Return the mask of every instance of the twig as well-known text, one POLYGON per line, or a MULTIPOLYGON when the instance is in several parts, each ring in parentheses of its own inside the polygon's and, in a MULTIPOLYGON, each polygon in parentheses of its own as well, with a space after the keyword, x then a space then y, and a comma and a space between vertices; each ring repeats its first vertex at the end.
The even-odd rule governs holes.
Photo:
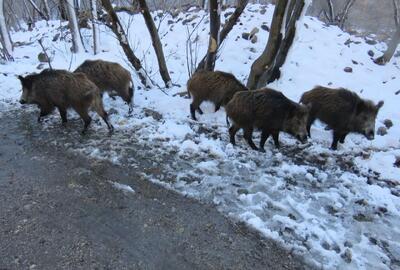
POLYGON ((51 63, 50 57, 48 55, 46 50, 43 45, 42 40, 42 38, 38 40, 38 42, 40 45, 46 57, 46 59, 48 63, 50 70, 52 70, 53 69, 51 63))

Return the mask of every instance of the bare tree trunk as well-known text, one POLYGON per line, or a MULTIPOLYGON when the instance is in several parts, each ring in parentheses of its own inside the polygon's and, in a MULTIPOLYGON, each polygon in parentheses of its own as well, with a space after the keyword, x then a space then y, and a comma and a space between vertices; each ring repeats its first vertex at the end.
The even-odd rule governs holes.
POLYGON ((205 63, 205 70, 214 70, 215 62, 217 54, 218 47, 219 41, 220 16, 220 9, 219 0, 209 0, 210 6, 209 4, 210 20, 210 35, 208 48, 207 55, 205 63))
POLYGON ((99 30, 97 20, 98 20, 97 13, 97 4, 96 0, 90 0, 90 5, 92 21, 93 37, 93 47, 94 53, 95 55, 99 53, 100 48, 99 47, 99 30))
POLYGON ((44 9, 44 12, 46 16, 48 19, 49 21, 51 17, 50 16, 50 9, 48 4, 48 0, 42 0, 43 5, 44 9))
POLYGON ((281 31, 288 0, 280 0, 276 4, 271 25, 270 32, 267 44, 262 54, 256 59, 252 65, 247 84, 248 89, 256 89, 260 78, 263 73, 267 69, 272 65, 281 44, 282 39, 282 35, 281 31))
POLYGON ((393 56, 399 43, 400 43, 400 27, 397 27, 397 29, 393 36, 388 45, 388 47, 384 54, 380 57, 374 60, 375 63, 380 65, 384 65, 390 61, 390 60, 393 56))
POLYGON ((287 57, 289 50, 290 49, 296 34, 296 23, 300 17, 303 10, 305 4, 304 1, 296 0, 291 0, 292 2, 296 2, 295 5, 289 5, 289 9, 287 15, 290 19, 288 21, 286 28, 285 35, 282 41, 274 60, 273 65, 270 65, 263 73, 260 78, 258 83, 257 88, 260 88, 273 81, 280 78, 281 72, 280 74, 280 69, 283 65, 287 57))
POLYGON ((39 8, 33 0, 28 0, 29 2, 39 15, 41 18, 47 21, 49 20, 49 17, 44 14, 39 8))
POLYGON ((154 48, 157 58, 159 69, 159 71, 164 82, 166 87, 168 88, 172 86, 172 84, 168 69, 166 63, 161 42, 158 33, 157 28, 154 22, 146 2, 146 0, 138 0, 139 6, 140 6, 140 10, 143 16, 152 40, 152 44, 154 48))
POLYGON ((73 45, 72 50, 73 53, 78 53, 83 51, 84 50, 82 41, 79 30, 78 23, 74 7, 74 1, 72 0, 65 0, 66 7, 67 7, 69 22, 70 31, 71 31, 73 45))
POLYGON ((354 4, 355 0, 347 0, 346 4, 344 8, 340 18, 339 21, 339 26, 342 30, 343 29, 345 21, 347 20, 348 13, 352 5, 354 4))
MULTIPOLYGON (((238 0, 237 3, 236 7, 234 11, 227 20, 219 34, 219 42, 218 47, 219 47, 228 35, 229 33, 237 22, 240 16, 243 12, 249 0, 238 0)), ((202 59, 198 65, 196 70, 199 70, 204 69, 205 63, 207 57, 207 53, 202 59)))
POLYGON ((60 14, 61 19, 64 20, 68 20, 67 10, 65 6, 64 0, 59 0, 59 4, 58 6, 60 14))
POLYGON ((393 1, 394 15, 394 19, 396 27, 399 27, 400 21, 398 11, 399 13, 397 0, 391 0, 393 1))
POLYGON ((123 50, 129 61, 135 69, 142 83, 145 87, 149 87, 149 83, 146 78, 146 74, 143 68, 139 59, 135 55, 129 45, 127 37, 123 29, 118 17, 113 8, 111 4, 110 0, 101 0, 103 6, 106 10, 109 16, 111 21, 110 26, 112 30, 116 36, 123 50))
POLYGON ((0 0, 0 29, 2 48, 3 46, 3 52, 4 56, 7 60, 12 59, 12 55, 13 47, 10 37, 5 20, 4 13, 4 1, 0 0))

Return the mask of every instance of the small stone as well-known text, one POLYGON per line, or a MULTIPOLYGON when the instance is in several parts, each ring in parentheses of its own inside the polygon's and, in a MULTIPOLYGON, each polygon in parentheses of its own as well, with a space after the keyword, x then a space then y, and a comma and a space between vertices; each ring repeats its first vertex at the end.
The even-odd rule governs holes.
POLYGON ((240 194, 245 194, 245 195, 249 194, 249 191, 247 189, 239 188, 237 191, 237 192, 240 196, 240 194))
POLYGON ((353 218, 358 221, 361 222, 372 222, 373 220, 373 218, 369 216, 364 215, 363 213, 360 213, 356 215, 353 215, 353 218))
POLYGON ((370 39, 366 39, 366 43, 370 45, 376 45, 377 43, 377 41, 370 39))
POLYGON ((262 14, 262 15, 266 13, 266 9, 265 8, 260 10, 260 14, 262 14))
POLYGON ((250 34, 250 33, 245 32, 243 33, 242 34, 242 38, 246 40, 249 40, 250 34))
POLYGON ((365 206, 368 205, 368 202, 364 199, 360 199, 354 202, 357 204, 361 205, 365 206))
POLYGON ((395 160, 394 166, 398 167, 399 169, 400 167, 400 156, 397 156, 396 158, 396 162, 395 160))
POLYGON ((352 259, 352 254, 351 250, 347 248, 344 253, 341 254, 342 259, 347 263, 351 263, 352 259))
POLYGON ((258 39, 256 35, 254 35, 251 39, 251 41, 253 44, 257 42, 258 39))
POLYGON ((372 57, 374 56, 374 52, 371 50, 369 50, 368 53, 369 56, 372 57))
POLYGON ((358 65, 358 62, 354 60, 352 60, 352 63, 356 65, 358 65))
POLYGON ((226 18, 232 14, 234 13, 232 12, 226 12, 224 15, 225 19, 226 18))
POLYGON ((53 37, 52 41, 54 42, 58 40, 60 36, 60 33, 58 33, 53 37))
POLYGON ((108 114, 111 115, 118 115, 118 111, 116 109, 112 108, 110 110, 109 108, 108 114))
POLYGON ((400 94, 400 90, 399 90, 395 92, 395 96, 396 95, 400 94))
POLYGON ((268 32, 270 31, 270 27, 269 29, 268 25, 263 24, 262 26, 261 24, 261 29, 268 32))
POLYGON ((250 50, 250 52, 255 53, 257 52, 255 48, 253 47, 251 47, 250 50))
POLYGON ((47 63, 49 60, 46 54, 42 52, 41 51, 38 55, 38 58, 39 62, 43 63, 47 63))
POLYGON ((167 23, 169 25, 173 24, 175 22, 172 20, 168 20, 167 23))
POLYGON ((250 38, 259 32, 259 28, 255 27, 251 30, 250 34, 250 38))
POLYGON ((349 73, 353 72, 353 69, 350 67, 345 67, 344 70, 345 72, 349 73))
POLYGON ((393 126, 393 122, 389 119, 385 119, 384 122, 383 122, 387 129, 389 129, 393 126))
POLYGON ((347 241, 345 241, 344 244, 345 247, 351 248, 353 246, 351 242, 347 241))
POLYGON ((382 126, 378 128, 377 133, 378 135, 383 136, 387 134, 387 128, 383 126, 382 126))

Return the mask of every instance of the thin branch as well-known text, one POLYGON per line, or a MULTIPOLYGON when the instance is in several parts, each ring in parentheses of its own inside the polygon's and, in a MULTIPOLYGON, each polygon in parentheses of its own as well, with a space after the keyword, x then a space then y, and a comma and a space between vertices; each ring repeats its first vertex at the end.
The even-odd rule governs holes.
POLYGON ((46 57, 46 59, 48 63, 50 69, 53 69, 51 63, 51 61, 49 55, 48 55, 46 50, 43 45, 42 40, 42 38, 38 40, 38 42, 40 45, 46 57))

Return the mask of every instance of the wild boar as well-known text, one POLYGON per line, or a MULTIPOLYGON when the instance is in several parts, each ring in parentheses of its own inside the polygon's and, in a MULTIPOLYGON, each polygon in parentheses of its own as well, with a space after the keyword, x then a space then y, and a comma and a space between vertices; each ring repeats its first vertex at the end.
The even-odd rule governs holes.
POLYGON ((107 91, 111 97, 120 96, 124 101, 128 103, 129 107, 129 113, 132 113, 133 107, 134 87, 130 72, 117 63, 100 60, 87 60, 81 64, 74 72, 81 72, 86 74, 89 79, 97 85, 100 89, 102 93, 107 91))
POLYGON ((303 143, 307 142, 307 135, 306 126, 309 109, 307 106, 296 103, 290 100, 281 93, 275 90, 267 88, 257 90, 237 92, 226 106, 225 109, 228 117, 232 120, 233 124, 229 129, 230 141, 235 146, 235 135, 239 129, 243 128, 244 132, 244 137, 252 149, 257 150, 264 151, 264 146, 269 135, 272 135, 276 147, 280 148, 279 139, 279 132, 282 131, 291 134, 303 143), (256 147, 252 139, 252 135, 254 128, 260 129, 261 133, 260 150, 256 147))
POLYGON ((225 106, 231 99, 236 92, 241 91, 248 90, 240 81, 235 78, 235 76, 229 73, 218 71, 198 71, 188 80, 187 85, 188 92, 192 95, 193 100, 190 106, 190 110, 192 119, 196 120, 195 112, 197 109, 200 114, 204 114, 200 108, 200 104, 204 101, 210 101, 214 103, 215 107, 215 112, 219 110, 221 106, 225 106))
POLYGON ((353 132, 362 134, 369 140, 374 139, 375 129, 375 120, 378 112, 385 102, 379 101, 376 106, 372 101, 363 99, 361 98, 355 93, 343 88, 334 89, 318 86, 313 89, 304 93, 300 100, 301 103, 310 105, 311 107, 309 118, 307 122, 307 131, 309 136, 311 137, 310 130, 312 123, 317 119, 318 119, 327 124, 333 131, 333 141, 331 145, 331 149, 336 150, 339 142, 343 144, 348 133, 353 132))
POLYGON ((73 108, 80 116, 84 122, 84 128, 82 133, 85 133, 91 121, 88 111, 91 107, 103 119, 110 131, 113 131, 113 126, 109 123, 107 114, 103 106, 99 88, 82 73, 73 73, 62 70, 45 70, 38 74, 32 74, 25 77, 19 76, 18 77, 22 84, 23 90, 20 100, 20 104, 35 104, 39 106, 40 110, 40 114, 38 118, 38 123, 45 116, 51 113, 55 107, 59 110, 63 125, 67 123, 67 108, 73 108))

